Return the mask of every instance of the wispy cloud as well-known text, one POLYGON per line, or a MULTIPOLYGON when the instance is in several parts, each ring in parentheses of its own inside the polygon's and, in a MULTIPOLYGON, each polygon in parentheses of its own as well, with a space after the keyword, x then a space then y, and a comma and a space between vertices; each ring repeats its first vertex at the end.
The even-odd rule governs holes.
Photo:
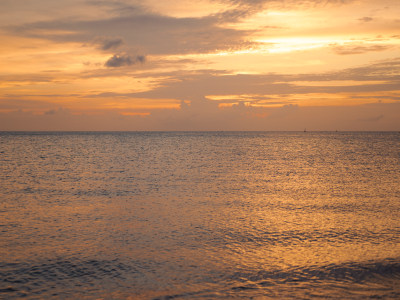
MULTIPOLYGON (((130 96, 156 98, 161 98, 165 97, 184 100, 201 99, 208 95, 241 95, 245 94, 250 95, 278 95, 282 96, 290 94, 361 92, 367 92, 396 91, 400 85, 400 58, 356 68, 351 68, 340 71, 315 74, 300 74, 296 75, 274 74, 239 74, 235 75, 219 73, 214 71, 190 72, 178 72, 171 74, 172 78, 160 86, 149 91, 133 94, 130 96), (349 80, 358 83, 353 85, 333 86, 329 84, 332 81, 341 81, 345 82, 349 80), (320 86, 313 86, 311 82, 322 82, 320 86), (296 85, 299 81, 305 83, 302 85, 296 85), (371 85, 370 81, 376 81, 377 83, 371 85), (365 84, 361 83, 366 80, 365 84), (326 82, 325 87, 323 82, 326 82)), ((252 101, 250 97, 247 101, 252 101)))
POLYGON ((335 44, 331 45, 332 48, 335 53, 341 55, 347 55, 362 54, 367 52, 371 52, 386 51, 391 49, 395 46, 388 44, 375 44, 355 43, 350 43, 341 45, 335 44))
POLYGON ((370 17, 364 17, 357 19, 362 22, 370 22, 374 20, 374 18, 370 17))

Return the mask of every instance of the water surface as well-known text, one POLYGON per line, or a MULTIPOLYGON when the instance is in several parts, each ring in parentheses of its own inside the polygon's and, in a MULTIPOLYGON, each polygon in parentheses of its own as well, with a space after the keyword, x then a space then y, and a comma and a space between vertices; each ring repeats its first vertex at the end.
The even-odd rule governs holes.
POLYGON ((117 133, 0 133, 0 298, 71 298, 140 299, 280 298, 360 298, 371 297, 400 298, 400 133, 317 132, 151 132, 117 133))

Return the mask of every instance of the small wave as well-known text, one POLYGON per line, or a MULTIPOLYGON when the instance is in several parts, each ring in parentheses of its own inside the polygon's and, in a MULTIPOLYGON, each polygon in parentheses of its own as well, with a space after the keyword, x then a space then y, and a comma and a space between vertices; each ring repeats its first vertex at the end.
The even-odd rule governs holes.
POLYGON ((264 247, 267 245, 279 245, 288 246, 305 242, 319 242, 346 243, 357 241, 376 243, 383 243, 393 239, 400 240, 396 237, 400 236, 400 230, 394 229, 377 232, 363 231, 355 229, 337 230, 317 230, 319 229, 305 231, 303 230, 269 231, 245 231, 226 230, 226 229, 220 232, 218 242, 226 244, 235 244, 239 243, 241 245, 248 244, 252 244, 256 246, 264 247))
POLYGON ((284 270, 262 270, 255 273, 249 273, 239 272, 232 275, 229 279, 236 282, 228 293, 258 289, 260 295, 265 295, 274 296, 284 295, 289 298, 320 296, 324 296, 328 295, 332 298, 355 298, 362 297, 367 295, 382 298, 400 298, 400 259, 387 259, 382 261, 368 261, 364 263, 358 262, 339 264, 332 264, 324 266, 315 266, 296 268, 284 270))
POLYGON ((262 270, 255 273, 251 273, 247 274, 242 272, 233 274, 232 279, 242 279, 253 281, 272 280, 276 280, 280 282, 298 281, 308 281, 312 280, 319 281, 332 280, 341 281, 362 282, 376 279, 391 278, 395 278, 400 279, 400 259, 389 259, 378 262, 370 261, 364 263, 354 262, 356 263, 331 264, 324 266, 315 266, 294 268, 285 270, 262 270))
POLYGON ((264 270, 253 272, 237 272, 223 278, 213 286, 208 285, 202 289, 190 289, 176 293, 166 293, 150 298, 154 300, 179 299, 251 299, 255 298, 298 299, 323 298, 340 299, 358 299, 373 298, 400 299, 400 259, 389 259, 381 261, 358 262, 321 266, 313 266, 283 270, 264 270))
POLYGON ((41 263, 0 263, 0 272, 1 284, 6 287, 0 289, 0 297, 5 296, 8 298, 17 298, 32 295, 39 296, 53 291, 55 292, 62 287, 66 290, 68 288, 78 288, 84 286, 94 286, 97 280, 111 279, 124 280, 124 275, 128 273, 132 274, 138 271, 134 267, 123 263, 117 260, 77 260, 71 259, 69 260, 51 260, 41 263))

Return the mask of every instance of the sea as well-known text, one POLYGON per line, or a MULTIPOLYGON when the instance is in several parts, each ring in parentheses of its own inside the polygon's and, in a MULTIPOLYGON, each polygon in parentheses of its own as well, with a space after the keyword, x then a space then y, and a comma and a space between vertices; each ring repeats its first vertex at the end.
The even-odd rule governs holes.
POLYGON ((315 299, 400 299, 400 132, 0 132, 0 299, 315 299))

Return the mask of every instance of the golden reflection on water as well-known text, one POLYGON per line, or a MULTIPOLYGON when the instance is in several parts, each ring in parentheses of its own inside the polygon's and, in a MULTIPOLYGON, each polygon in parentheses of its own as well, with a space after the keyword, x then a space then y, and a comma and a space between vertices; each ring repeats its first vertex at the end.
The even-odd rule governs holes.
POLYGON ((2 137, 2 183, 0 259, 0 269, 10 294, 47 297, 54 293, 61 297, 118 298, 180 295, 184 298, 208 297, 256 297, 260 296, 297 298, 338 294, 373 295, 400 294, 395 287, 400 277, 399 248, 400 211, 399 206, 399 139, 391 135, 363 134, 332 135, 324 134, 307 135, 283 133, 277 134, 160 134, 119 134, 11 136, 2 137), (311 289, 315 294, 307 294, 311 289))

